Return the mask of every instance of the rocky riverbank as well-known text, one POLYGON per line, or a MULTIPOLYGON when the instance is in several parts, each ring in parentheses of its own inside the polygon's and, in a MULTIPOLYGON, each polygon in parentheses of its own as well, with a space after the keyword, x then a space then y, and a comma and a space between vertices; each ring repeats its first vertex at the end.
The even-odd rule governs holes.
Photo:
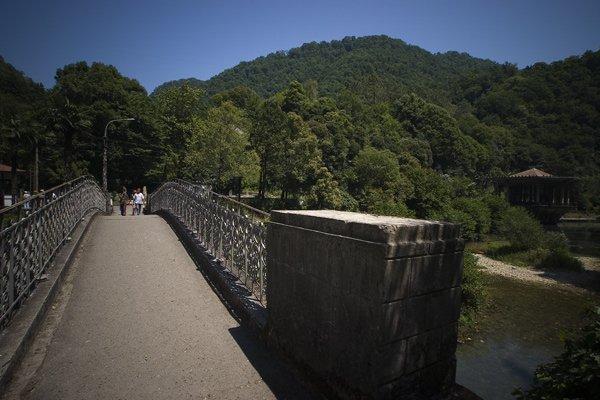
POLYGON ((584 271, 579 272, 555 270, 541 270, 530 268, 523 268, 490 258, 481 254, 475 254, 479 263, 484 269, 485 272, 523 281, 537 283, 545 285, 552 285, 559 286, 567 290, 600 292, 600 259, 593 257, 579 257, 584 265, 584 271))

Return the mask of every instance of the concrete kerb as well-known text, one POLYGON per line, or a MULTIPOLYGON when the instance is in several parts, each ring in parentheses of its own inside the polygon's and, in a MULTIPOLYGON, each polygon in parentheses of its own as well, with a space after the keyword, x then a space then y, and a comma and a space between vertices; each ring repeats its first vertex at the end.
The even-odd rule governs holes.
POLYGON ((47 272, 48 279, 39 282, 32 293, 26 300, 7 327, 0 335, 0 393, 3 391, 33 340, 46 315, 48 310, 55 298, 67 272, 73 261, 86 234, 99 211, 91 211, 83 217, 71 233, 71 241, 67 242, 57 253, 50 268, 47 272))

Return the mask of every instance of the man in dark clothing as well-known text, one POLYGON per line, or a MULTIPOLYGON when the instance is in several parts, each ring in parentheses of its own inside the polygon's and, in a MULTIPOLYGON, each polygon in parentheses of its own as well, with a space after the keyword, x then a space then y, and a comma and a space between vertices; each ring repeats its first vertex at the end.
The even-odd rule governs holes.
POLYGON ((122 216, 126 216, 126 211, 127 205, 129 201, 129 197, 127 191, 125 187, 123 187, 122 191, 119 196, 120 211, 122 216))

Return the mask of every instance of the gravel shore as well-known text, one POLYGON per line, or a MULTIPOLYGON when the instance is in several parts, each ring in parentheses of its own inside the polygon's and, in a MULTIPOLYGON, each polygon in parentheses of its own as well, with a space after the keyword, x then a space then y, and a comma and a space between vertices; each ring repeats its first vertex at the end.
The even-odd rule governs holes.
POLYGON ((589 257, 581 257, 585 270, 581 272, 567 271, 548 271, 524 268, 493 259, 481 254, 474 254, 478 260, 479 264, 483 267, 485 272, 523 281, 541 284, 558 286, 567 290, 582 291, 590 291, 595 292, 600 291, 600 259, 589 257))

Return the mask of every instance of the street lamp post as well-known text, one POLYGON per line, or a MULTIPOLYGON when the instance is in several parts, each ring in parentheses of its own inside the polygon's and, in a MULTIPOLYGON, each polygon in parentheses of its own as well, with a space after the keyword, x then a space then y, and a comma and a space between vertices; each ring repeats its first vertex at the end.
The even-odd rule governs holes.
POLYGON ((111 120, 106 124, 104 132, 103 143, 103 168, 102 172, 103 186, 103 190, 106 194, 107 192, 107 138, 108 128, 110 124, 114 122, 127 121, 134 121, 134 118, 124 118, 118 119, 111 120))

